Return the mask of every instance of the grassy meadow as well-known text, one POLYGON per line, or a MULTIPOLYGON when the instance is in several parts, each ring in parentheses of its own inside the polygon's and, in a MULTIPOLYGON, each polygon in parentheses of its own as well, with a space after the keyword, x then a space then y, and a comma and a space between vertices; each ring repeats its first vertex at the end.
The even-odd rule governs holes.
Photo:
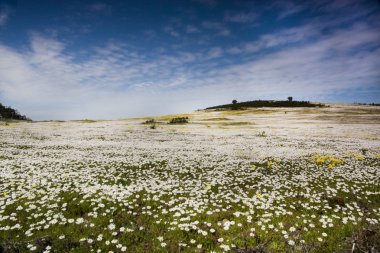
POLYGON ((364 106, 332 105, 328 107, 308 109, 298 108, 277 108, 240 111, 199 111, 187 115, 189 122, 185 124, 167 124, 173 116, 155 117, 155 128, 143 123, 148 119, 59 121, 41 122, 10 122, 0 125, 0 252, 237 252, 241 253, 266 252, 380 252, 380 109, 364 106))

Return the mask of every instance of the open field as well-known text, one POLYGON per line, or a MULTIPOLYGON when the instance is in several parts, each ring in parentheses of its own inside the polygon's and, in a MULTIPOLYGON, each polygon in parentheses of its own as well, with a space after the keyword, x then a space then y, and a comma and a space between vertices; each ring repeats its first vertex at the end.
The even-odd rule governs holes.
POLYGON ((0 125, 0 252, 246 252, 380 252, 380 107, 329 104, 326 108, 261 108, 242 111, 198 111, 187 115, 191 121, 187 124, 166 124, 172 116, 152 117, 157 121, 155 130, 142 123, 149 118, 108 121, 87 120, 63 122, 12 122, 0 125))

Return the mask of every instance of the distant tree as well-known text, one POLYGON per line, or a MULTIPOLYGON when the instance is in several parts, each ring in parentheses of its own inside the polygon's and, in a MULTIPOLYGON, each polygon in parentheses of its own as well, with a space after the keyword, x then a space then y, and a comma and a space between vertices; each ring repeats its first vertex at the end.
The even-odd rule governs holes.
POLYGON ((233 100, 232 103, 233 104, 237 104, 237 100, 233 100))
POLYGON ((288 101, 291 102, 293 101, 293 97, 289 96, 291 97, 288 97, 288 101))
POLYGON ((205 109, 231 109, 235 110, 245 108, 269 107, 322 107, 326 106, 322 104, 311 103, 308 101, 300 101, 292 100, 292 103, 287 100, 275 101, 277 100, 257 100, 253 101, 239 102, 235 104, 230 104, 232 103, 217 106, 209 107, 205 109))
POLYGON ((7 119, 24 120, 28 120, 28 118, 26 116, 22 115, 16 110, 10 107, 5 106, 0 103, 0 119, 7 119))

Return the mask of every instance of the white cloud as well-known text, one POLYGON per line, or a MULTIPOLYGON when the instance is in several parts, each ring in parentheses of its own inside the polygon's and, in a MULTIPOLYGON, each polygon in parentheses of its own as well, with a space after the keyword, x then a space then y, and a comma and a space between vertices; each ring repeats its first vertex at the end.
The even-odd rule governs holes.
MULTIPOLYGON (((342 29, 321 37, 303 37, 308 28, 288 29, 271 36, 264 36, 256 42, 258 46, 273 45, 288 46, 260 56, 244 59, 224 65, 219 61, 221 57, 228 58, 224 48, 216 47, 199 52, 179 52, 147 54, 143 55, 121 43, 111 42, 103 47, 90 50, 88 58, 77 61, 75 56, 67 52, 64 43, 34 34, 31 38, 30 47, 22 50, 17 50, 0 44, 0 98, 5 99, 22 113, 34 119, 120 118, 125 117, 184 112, 230 101, 235 98, 239 100, 265 98, 281 99, 291 95, 297 99, 317 99, 326 95, 350 89, 372 89, 380 83, 380 75, 377 68, 380 64, 379 34, 377 26, 359 23, 349 28, 342 29), (293 47, 292 41, 302 42, 293 47), (368 46, 373 47, 372 51, 365 50, 368 46)), ((240 53, 248 57, 252 52, 251 48, 243 46, 240 53)))
POLYGON ((299 13, 307 9, 312 4, 305 3, 297 4, 291 1, 276 1, 274 5, 278 7, 280 9, 278 17, 279 21, 280 20, 299 13))
MULTIPOLYGON (((150 101, 157 101, 156 96, 157 90, 167 90, 180 85, 186 81, 185 70, 176 70, 183 63, 189 62, 195 59, 191 54, 181 54, 178 58, 159 54, 156 59, 147 60, 142 56, 132 53, 121 45, 111 43, 101 49, 96 49, 88 60, 76 63, 74 56, 66 54, 64 45, 60 42, 37 35, 31 37, 30 49, 21 52, 0 44, 0 52, 2 56, 0 60, 0 96, 21 106, 20 110, 32 118, 70 118, 88 115, 96 117, 119 117, 135 115, 139 110, 136 105, 141 106, 135 100, 145 101, 143 106, 148 109, 150 101), (41 115, 36 112, 45 110, 45 115, 41 115), (103 106, 97 103, 104 102, 103 106), (29 109, 33 106, 33 110, 29 109)), ((151 108, 153 114, 156 109, 151 108)))
POLYGON ((232 47, 226 50, 228 52, 232 54, 251 53, 257 52, 264 49, 278 47, 295 43, 304 42, 311 39, 319 37, 321 35, 320 28, 310 24, 306 25, 292 28, 285 29, 274 33, 266 34, 261 35, 257 40, 245 43, 241 45, 232 47))
POLYGON ((223 50, 219 47, 215 47, 213 48, 212 48, 208 51, 207 56, 208 59, 212 59, 222 56, 223 50))
POLYGON ((164 32, 165 32, 169 34, 174 37, 178 38, 180 35, 172 26, 166 26, 163 28, 164 32))
POLYGON ((186 32, 189 33, 197 33, 201 31, 196 27, 192 25, 187 25, 186 28, 186 32))
POLYGON ((329 94, 347 89, 368 88, 378 85, 380 81, 380 75, 376 68, 380 63, 380 48, 372 52, 357 49, 371 44, 378 45, 377 28, 364 25, 357 25, 348 30, 338 31, 332 35, 305 45, 279 51, 268 55, 262 58, 214 72, 215 79, 211 82, 226 84, 225 88, 229 87, 231 92, 238 89, 241 94, 249 94, 256 97, 263 96, 268 98, 273 97, 278 98, 278 96, 287 92, 296 97, 317 97, 323 94, 329 94))

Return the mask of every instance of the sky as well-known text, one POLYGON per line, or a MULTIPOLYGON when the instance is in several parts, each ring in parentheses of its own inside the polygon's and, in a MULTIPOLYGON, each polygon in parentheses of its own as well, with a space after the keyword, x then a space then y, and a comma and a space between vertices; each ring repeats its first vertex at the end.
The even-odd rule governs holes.
POLYGON ((133 1, 53 0, 0 0, 0 103, 10 106, 34 120, 63 119, 113 119, 189 112, 211 106, 229 103, 234 99, 241 101, 264 99, 286 100, 289 95, 298 100, 345 103, 380 103, 380 0, 263 1, 235 0, 144 0, 133 1))

